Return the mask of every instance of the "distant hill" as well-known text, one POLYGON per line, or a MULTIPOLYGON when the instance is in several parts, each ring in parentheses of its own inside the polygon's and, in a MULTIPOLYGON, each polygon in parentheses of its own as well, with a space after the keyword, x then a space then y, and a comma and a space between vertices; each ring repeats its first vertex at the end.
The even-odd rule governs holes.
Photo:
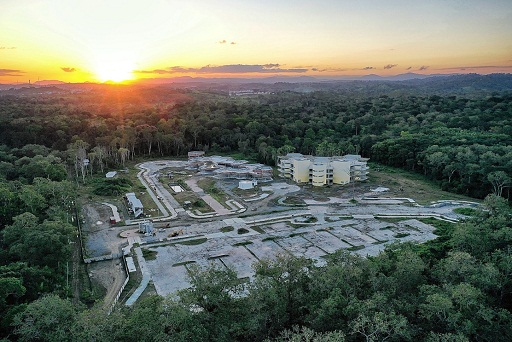
POLYGON ((62 81, 56 80, 41 80, 43 81, 38 81, 34 82, 34 85, 44 86, 47 85, 54 85, 61 84, 65 84, 67 83, 62 81))
POLYGON ((141 79, 125 85, 98 83, 67 83, 56 80, 39 81, 33 84, 0 84, 1 95, 36 94, 52 93, 61 90, 75 92, 85 92, 115 88, 119 89, 146 88, 185 89, 190 88, 205 89, 213 91, 227 92, 241 90, 252 90, 256 92, 274 92, 291 91, 304 93, 315 91, 327 91, 358 92, 369 95, 387 95, 399 92, 409 92, 421 94, 453 94, 486 93, 512 91, 512 74, 490 74, 486 75, 472 74, 466 74, 446 75, 442 74, 430 75, 425 75, 413 73, 406 73, 392 76, 381 76, 374 74, 362 76, 346 76, 342 78, 322 79, 309 76, 275 76, 263 78, 218 78, 188 77, 141 79))

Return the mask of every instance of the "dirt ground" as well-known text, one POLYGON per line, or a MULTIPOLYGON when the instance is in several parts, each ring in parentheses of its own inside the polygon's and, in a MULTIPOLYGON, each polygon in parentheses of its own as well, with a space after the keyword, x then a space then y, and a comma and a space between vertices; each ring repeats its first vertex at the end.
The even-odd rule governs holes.
POLYGON ((83 214, 85 218, 85 222, 82 227, 82 232, 84 236, 85 248, 87 257, 95 257, 118 253, 124 239, 119 238, 118 235, 123 228, 114 226, 109 223, 109 219, 112 215, 111 209, 107 206, 100 203, 89 203, 84 205, 83 206, 83 214))
MULTIPOLYGON (((95 202, 83 205, 82 213, 85 219, 85 222, 82 227, 86 257, 95 257, 119 252, 122 245, 126 242, 126 238, 122 238, 118 235, 127 227, 115 227, 110 224, 109 219, 112 215, 111 209, 107 206, 100 203, 95 202)), ((92 263, 88 265, 89 275, 90 281, 100 286, 105 289, 106 294, 103 301, 104 309, 108 309, 126 279, 125 269, 120 259, 110 260, 92 263)))
POLYGON ((126 279, 123 262, 119 259, 113 259, 115 260, 110 260, 92 263, 88 265, 90 280, 106 290, 106 294, 103 300, 104 309, 107 309, 113 302, 119 290, 126 279))

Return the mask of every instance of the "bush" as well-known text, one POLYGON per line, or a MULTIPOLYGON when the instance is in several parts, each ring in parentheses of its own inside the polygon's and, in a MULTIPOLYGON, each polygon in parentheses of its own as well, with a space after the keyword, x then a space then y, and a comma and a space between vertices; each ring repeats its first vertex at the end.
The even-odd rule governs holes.
POLYGON ((97 181, 94 187, 93 192, 94 194, 102 196, 114 196, 119 195, 127 191, 133 184, 129 179, 121 178, 114 178, 112 179, 101 179, 97 181))

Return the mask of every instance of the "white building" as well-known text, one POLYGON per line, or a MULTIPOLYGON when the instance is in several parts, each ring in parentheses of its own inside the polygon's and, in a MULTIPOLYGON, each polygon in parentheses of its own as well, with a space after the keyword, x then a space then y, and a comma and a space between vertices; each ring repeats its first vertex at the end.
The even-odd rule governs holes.
POLYGON ((126 193, 125 198, 127 202, 128 208, 131 213, 133 213, 134 217, 136 218, 140 217, 143 213, 143 206, 141 201, 136 197, 135 193, 126 193))
POLYGON ((296 153, 290 153, 285 156, 279 157, 278 165, 279 175, 285 178, 289 178, 298 183, 312 184, 314 186, 319 186, 337 184, 346 184, 357 181, 363 181, 367 179, 368 169, 367 162, 369 158, 363 158, 359 155, 350 155, 330 157, 318 157, 296 153))

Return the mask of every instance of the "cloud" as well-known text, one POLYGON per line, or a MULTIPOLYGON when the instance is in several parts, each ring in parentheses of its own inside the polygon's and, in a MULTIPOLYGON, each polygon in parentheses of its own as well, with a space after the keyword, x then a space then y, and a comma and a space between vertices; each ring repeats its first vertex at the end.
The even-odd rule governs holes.
POLYGON ((0 76, 22 76, 23 73, 25 73, 24 71, 12 69, 0 69, 0 76))
POLYGON ((428 69, 430 67, 428 66, 422 66, 417 70, 423 71, 428 69))
POLYGON ((75 68, 65 67, 61 67, 61 70, 65 71, 63 72, 71 73, 77 71, 77 69, 75 68))
POLYGON ((399 64, 389 64, 387 65, 386 65, 382 68, 387 69, 391 69, 397 66, 399 64))
POLYGON ((349 70, 350 69, 340 68, 327 68, 321 69, 314 67, 310 69, 312 70, 310 71, 321 72, 341 72, 349 70))
POLYGON ((11 50, 16 49, 16 47, 12 47, 0 46, 0 50, 11 50))
MULTIPOLYGON (((228 41, 224 39, 217 42, 219 44, 228 44, 228 42, 228 41)), ((230 45, 235 45, 238 43, 234 41, 230 41, 232 42, 229 42, 230 45)))
POLYGON ((217 73, 225 73, 229 74, 244 73, 303 73, 309 70, 305 68, 281 68, 280 64, 247 65, 244 64, 234 64, 230 65, 215 66, 209 65, 198 68, 186 68, 179 66, 175 66, 164 69, 144 70, 135 70, 134 73, 147 74, 164 74, 187 73, 196 73, 200 74, 217 73))
POLYGON ((359 70, 371 70, 375 69, 375 68, 371 66, 367 66, 361 69, 359 70))

